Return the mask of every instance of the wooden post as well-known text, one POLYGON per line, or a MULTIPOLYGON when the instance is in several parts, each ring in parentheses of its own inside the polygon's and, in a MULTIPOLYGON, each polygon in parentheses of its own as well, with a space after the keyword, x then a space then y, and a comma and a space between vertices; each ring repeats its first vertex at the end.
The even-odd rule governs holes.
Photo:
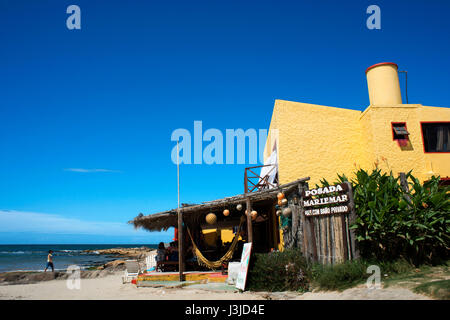
MULTIPOLYGON (((352 187, 351 183, 347 181, 347 182, 344 183, 347 184, 348 188, 349 204, 350 211, 349 220, 349 227, 355 222, 356 218, 356 212, 354 202, 352 187)), ((356 237, 354 229, 351 229, 350 232, 351 237, 350 241, 351 243, 352 259, 359 259, 359 250, 357 247, 356 241, 356 237)))
POLYGON ((299 216, 297 220, 299 219, 299 225, 298 227, 296 241, 297 239, 297 247, 301 247, 302 252, 304 256, 306 256, 306 252, 304 236, 304 232, 305 218, 304 211, 303 194, 305 187, 304 183, 300 183, 298 187, 299 195, 299 216))
POLYGON ((299 223, 298 206, 293 203, 290 205, 295 209, 293 210, 292 211, 292 226, 291 233, 292 237, 293 247, 297 247, 298 245, 298 236, 297 238, 299 223))
POLYGON ((318 256, 316 240, 315 228, 314 217, 308 217, 307 220, 308 224, 309 222, 310 230, 310 234, 312 245, 312 249, 313 261, 316 262, 318 261, 318 256))
POLYGON ((333 215, 331 215, 327 217, 328 219, 328 234, 330 238, 329 241, 329 251, 330 263, 333 264, 336 262, 336 248, 335 243, 336 241, 334 231, 334 226, 333 215))
POLYGON ((244 172, 244 193, 248 193, 248 186, 247 181, 248 177, 247 173, 247 169, 245 169, 244 172))
POLYGON ((178 241, 179 261, 179 281, 184 281, 184 274, 183 276, 184 268, 184 235, 183 228, 182 213, 180 209, 178 209, 178 241))
POLYGON ((249 243, 253 242, 253 236, 251 212, 252 208, 251 207, 251 202, 249 197, 246 198, 247 220, 247 242, 249 243))
MULTIPOLYGON (((307 252, 307 255, 306 255, 309 259, 313 259, 313 261, 317 261, 317 251, 315 235, 314 227, 314 223, 312 219, 311 218, 313 217, 306 217, 303 213, 302 218, 302 223, 304 223, 304 237, 303 239, 305 240, 306 244, 305 248, 307 252)), ((308 190, 309 189, 309 185, 306 181, 304 184, 304 190, 308 190)))
POLYGON ((177 181, 178 205, 177 209, 178 227, 178 241, 179 263, 179 281, 184 281, 184 275, 183 277, 184 267, 184 244, 183 246, 184 238, 183 225, 182 212, 180 208, 180 185, 179 162, 179 145, 177 140, 177 181))
POLYGON ((400 184, 404 192, 408 203, 408 207, 410 207, 412 201, 411 200, 409 193, 409 186, 407 181, 406 174, 403 172, 401 172, 399 176, 400 178, 400 184))

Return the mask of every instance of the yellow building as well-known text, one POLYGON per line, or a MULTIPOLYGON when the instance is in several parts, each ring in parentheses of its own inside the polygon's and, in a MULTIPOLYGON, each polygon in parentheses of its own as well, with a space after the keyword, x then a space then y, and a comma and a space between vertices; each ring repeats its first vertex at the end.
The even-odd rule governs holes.
POLYGON ((396 175, 400 172, 407 172, 413 169, 413 175, 423 181, 435 175, 448 180, 450 175, 450 108, 432 107, 419 104, 403 104, 398 77, 398 66, 394 63, 387 62, 373 65, 366 70, 370 104, 363 112, 355 110, 280 100, 276 99, 264 153, 266 161, 275 150, 277 155, 278 173, 279 184, 283 184, 301 177, 310 176, 312 186, 323 178, 334 183, 338 173, 350 176, 359 168, 370 170, 376 166, 384 171, 391 171, 396 175))

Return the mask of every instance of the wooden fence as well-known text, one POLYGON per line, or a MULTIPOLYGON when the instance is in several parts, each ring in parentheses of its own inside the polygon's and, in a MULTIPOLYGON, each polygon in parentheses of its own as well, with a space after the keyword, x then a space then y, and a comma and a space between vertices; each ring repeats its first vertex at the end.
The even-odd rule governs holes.
MULTIPOLYGON (((351 184, 347 182, 338 186, 339 192, 329 192, 328 194, 311 196, 307 183, 299 184, 298 192, 287 195, 288 199, 288 204, 292 211, 292 221, 290 225, 283 230, 283 239, 286 248, 299 247, 307 258, 313 261, 325 264, 337 263, 359 258, 358 248, 356 247, 355 234, 349 227, 356 218, 351 184), (312 205, 310 200, 314 201, 321 198, 325 201, 339 201, 334 203, 328 203, 317 205, 312 205)), ((313 189, 312 192, 317 192, 317 189, 313 189)))

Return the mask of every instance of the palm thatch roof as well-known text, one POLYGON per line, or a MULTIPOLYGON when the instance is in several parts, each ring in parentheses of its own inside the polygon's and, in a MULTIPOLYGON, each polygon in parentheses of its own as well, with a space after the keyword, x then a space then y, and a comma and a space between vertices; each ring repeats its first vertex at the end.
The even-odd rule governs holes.
MULTIPOLYGON (((283 191, 286 195, 297 189, 298 185, 309 180, 309 176, 280 186, 276 188, 268 189, 250 193, 243 194, 207 202, 200 204, 182 206, 180 210, 183 214, 183 221, 189 225, 200 225, 204 223, 204 216, 210 212, 221 211, 228 208, 233 216, 233 212, 237 212, 236 206, 241 203, 244 209, 247 198, 252 202, 252 206, 255 206, 273 202, 276 198, 278 192, 283 191)), ((146 215, 140 214, 132 220, 128 222, 136 228, 143 228, 149 231, 157 231, 166 230, 172 227, 178 227, 177 212, 178 209, 172 209, 167 211, 146 215)))

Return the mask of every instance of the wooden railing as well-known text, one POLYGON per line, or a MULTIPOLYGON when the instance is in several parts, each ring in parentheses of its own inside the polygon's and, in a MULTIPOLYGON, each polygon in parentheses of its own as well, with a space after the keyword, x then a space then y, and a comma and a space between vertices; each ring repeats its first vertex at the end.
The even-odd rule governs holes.
POLYGON ((269 178, 271 173, 275 170, 277 170, 277 164, 270 164, 268 165, 263 165, 245 168, 244 181, 244 185, 245 193, 260 191, 266 189, 274 188, 279 186, 278 182, 276 177, 275 182, 269 182, 269 178), (256 169, 264 167, 268 167, 269 166, 273 167, 261 178, 260 174, 256 173, 256 169))

